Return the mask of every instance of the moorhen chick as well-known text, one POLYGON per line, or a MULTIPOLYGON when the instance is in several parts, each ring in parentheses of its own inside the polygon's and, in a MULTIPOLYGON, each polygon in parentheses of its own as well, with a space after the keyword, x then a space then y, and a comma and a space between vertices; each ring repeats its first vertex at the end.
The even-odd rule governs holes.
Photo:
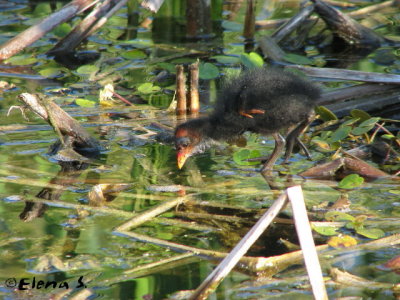
POLYGON ((275 147, 271 155, 264 165, 261 171, 263 175, 268 175, 286 144, 285 163, 292 152, 293 146, 297 142, 309 157, 308 150, 300 140, 299 136, 312 120, 314 106, 320 95, 320 89, 314 84, 289 72, 274 68, 258 68, 245 71, 227 83, 221 91, 213 112, 209 116, 191 120, 181 124, 175 129, 175 144, 177 152, 177 162, 179 170, 183 166, 187 158, 192 155, 203 151, 214 141, 219 141, 232 139, 248 131, 265 135, 272 135, 275 140, 275 147), (279 134, 280 130, 289 128, 296 125, 287 136, 286 140, 279 134))

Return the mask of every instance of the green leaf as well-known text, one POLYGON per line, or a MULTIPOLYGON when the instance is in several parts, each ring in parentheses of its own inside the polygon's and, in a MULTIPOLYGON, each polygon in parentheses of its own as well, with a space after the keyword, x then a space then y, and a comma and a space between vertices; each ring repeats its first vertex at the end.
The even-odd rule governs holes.
POLYGON ((359 234, 368 238, 372 239, 376 239, 384 237, 385 235, 384 231, 380 230, 382 229, 375 228, 369 229, 363 228, 361 228, 356 230, 357 234, 359 234))
POLYGON ((241 149, 233 154, 233 159, 235 162, 236 163, 240 165, 255 165, 259 164, 259 161, 252 162, 246 161, 244 161, 244 160, 252 158, 260 157, 260 152, 257 150, 251 150, 251 151, 247 149, 241 149))
POLYGON ((14 65, 28 65, 36 63, 38 61, 37 58, 33 57, 32 57, 29 55, 17 55, 19 56, 14 56, 6 60, 5 62, 14 65))
POLYGON ((318 233, 325 236, 331 236, 336 235, 338 234, 337 229, 337 228, 330 226, 321 226, 313 224, 312 225, 312 229, 318 233))
POLYGON ((388 192, 392 194, 399 195, 400 195, 400 190, 389 190, 388 192))
POLYGON ((395 139, 395 136, 391 134, 385 134, 380 137, 382 138, 390 140, 395 139))
POLYGON ((136 49, 125 52, 122 52, 121 55, 123 57, 130 60, 139 59, 145 59, 147 56, 143 51, 136 49))
POLYGON ((372 118, 371 118, 362 122, 359 126, 361 127, 365 127, 374 126, 380 119, 380 117, 374 117, 372 118))
POLYGON ((154 84, 150 82, 148 83, 144 83, 138 86, 137 89, 140 93, 146 94, 150 94, 159 91, 161 88, 157 86, 153 85, 154 84))
POLYGON ((199 66, 199 77, 202 79, 208 80, 213 79, 218 77, 220 73, 219 74, 219 69, 214 64, 208 63, 201 63, 199 66))
POLYGON ((172 100, 172 98, 170 95, 162 94, 158 93, 160 94, 153 94, 148 97, 148 104, 153 106, 156 107, 163 108, 167 108, 170 104, 172 100))
POLYGON ((361 135, 371 130, 380 119, 381 118, 376 117, 375 118, 371 118, 360 123, 359 126, 358 126, 352 130, 352 134, 355 135, 361 135))
POLYGON ((338 120, 337 116, 331 111, 327 108, 323 106, 317 106, 316 108, 315 106, 315 111, 319 116, 320 114, 320 118, 325 122, 334 120, 338 120))
POLYGON ((135 40, 125 41, 122 43, 120 44, 126 45, 130 45, 136 48, 143 49, 149 48, 153 46, 154 45, 152 41, 151 40, 137 39, 133 39, 135 40))
POLYGON ((80 74, 89 75, 93 73, 97 73, 99 70, 100 69, 96 66, 94 65, 84 65, 80 67, 75 71, 80 74))
POLYGON ((365 179, 357 174, 350 174, 344 178, 339 182, 338 187, 344 189, 352 189, 358 187, 362 185, 365 179))
POLYGON ((212 56, 211 58, 216 60, 218 63, 225 64, 235 64, 239 62, 239 58, 235 56, 219 55, 215 55, 217 56, 212 56))
POLYGON ((57 77, 62 74, 62 70, 59 68, 47 68, 39 71, 39 74, 45 77, 49 78, 53 78, 57 77))
POLYGON ((341 126, 346 126, 353 125, 355 123, 360 119, 357 118, 352 118, 348 120, 344 122, 343 122, 341 126))
POLYGON ((166 70, 171 73, 175 73, 176 72, 176 68, 175 64, 165 62, 161 62, 156 65, 161 68, 166 70))
POLYGON ((350 132, 354 135, 358 136, 368 132, 369 131, 374 127, 372 126, 371 128, 367 127, 358 127, 360 126, 356 127, 350 132))
POLYGON ((240 60, 242 63, 244 65, 249 68, 255 68, 262 67, 264 63, 264 61, 262 57, 257 53, 253 52, 249 53, 244 53, 240 55, 240 60))
POLYGON ((366 120, 371 118, 371 116, 366 112, 362 110, 357 109, 353 109, 350 113, 350 115, 354 118, 358 118, 362 122, 366 120))
POLYGON ((39 17, 49 15, 53 12, 51 6, 51 4, 47 2, 41 3, 39 2, 35 7, 33 14, 35 17, 39 17))
POLYGON ((355 219, 354 217, 346 213, 338 211, 329 211, 324 216, 327 221, 354 221, 355 219))
POLYGON ((66 36, 72 29, 72 27, 67 23, 62 23, 53 30, 54 35, 61 38, 66 36))
POLYGON ((97 102, 89 100, 81 98, 77 98, 79 99, 75 99, 75 103, 80 106, 83 107, 93 107, 97 104, 95 103, 97 102))
POLYGON ((303 65, 309 65, 313 64, 313 61, 309 58, 308 57, 292 53, 288 53, 283 56, 284 60, 291 63, 303 65))
POLYGON ((352 129, 350 126, 340 126, 332 135, 330 139, 331 142, 336 142, 344 139, 348 136, 352 129))
POLYGON ((315 137, 310 141, 313 143, 318 146, 319 149, 317 150, 325 152, 329 152, 333 151, 330 144, 324 140, 321 139, 317 137, 315 137))

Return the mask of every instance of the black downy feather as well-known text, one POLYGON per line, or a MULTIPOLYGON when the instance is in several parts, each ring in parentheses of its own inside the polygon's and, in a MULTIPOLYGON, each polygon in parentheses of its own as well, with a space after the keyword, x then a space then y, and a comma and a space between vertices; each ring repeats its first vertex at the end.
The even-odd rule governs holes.
POLYGON ((196 132, 203 142, 208 139, 217 140, 228 140, 242 134, 247 131, 268 135, 306 120, 312 111, 320 94, 319 87, 312 83, 291 73, 275 68, 258 68, 242 72, 239 76, 227 82, 220 92, 214 111, 209 116, 188 121, 178 126, 176 132, 180 129, 185 129, 189 132, 196 132), (252 114, 253 118, 240 115, 240 111, 250 111, 251 109, 264 110, 265 114, 252 114))

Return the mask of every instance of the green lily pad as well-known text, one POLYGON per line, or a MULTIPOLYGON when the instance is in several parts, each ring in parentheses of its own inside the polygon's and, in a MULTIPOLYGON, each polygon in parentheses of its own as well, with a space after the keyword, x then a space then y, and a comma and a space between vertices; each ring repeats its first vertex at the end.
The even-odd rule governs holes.
POLYGON ((372 239, 376 239, 381 238, 385 236, 385 232, 380 229, 376 228, 370 228, 372 229, 365 228, 361 228, 356 230, 357 234, 359 234, 368 238, 372 239))
POLYGON ((147 56, 143 51, 136 49, 125 52, 122 52, 121 55, 123 57, 130 60, 139 59, 145 59, 147 56))
POLYGON ((344 189, 352 189, 358 187, 362 185, 365 179, 357 174, 350 174, 344 178, 339 182, 338 187, 344 189))
POLYGON ((354 221, 355 219, 354 217, 346 213, 338 211, 329 211, 324 216, 327 221, 335 222, 342 221, 354 221))
POLYGON ((325 236, 331 236, 336 235, 338 234, 337 229, 337 228, 330 226, 320 226, 313 224, 312 225, 312 229, 318 233, 325 236))
POLYGON ((240 55, 240 60, 242 64, 249 68, 256 68, 261 67, 263 66, 264 62, 263 58, 257 53, 253 52, 249 52, 251 53, 244 53, 240 55))
POLYGON ((47 68, 39 71, 39 74, 45 77, 49 78, 53 78, 57 77, 62 74, 62 70, 59 68, 47 68))
POLYGON ((93 107, 97 104, 95 103, 97 102, 89 100, 81 98, 77 98, 79 99, 75 99, 75 103, 80 106, 83 107, 93 107))
POLYGON ((175 73, 176 72, 176 68, 175 64, 170 63, 166 62, 161 62, 156 65, 161 68, 166 70, 171 73, 175 73))
POLYGON ((33 14, 35 17, 39 17, 46 16, 50 15, 53 11, 50 3, 46 2, 40 3, 40 2, 36 5, 35 6, 35 10, 34 8, 33 14))
POLYGON ((235 64, 239 62, 240 61, 238 57, 234 56, 220 55, 215 55, 217 56, 212 56, 211 58, 216 60, 218 63, 225 64, 235 64))
POLYGON ((241 149, 233 154, 233 159, 235 162, 236 163, 240 165, 256 165, 260 163, 257 161, 253 162, 245 161, 247 159, 253 158, 260 157, 260 152, 257 150, 241 149))
POLYGON ((287 53, 289 54, 285 54, 283 58, 288 62, 301 65, 309 65, 313 64, 313 61, 309 58, 308 57, 292 53, 287 53))
POLYGON ((199 66, 199 77, 202 79, 208 80, 217 78, 220 75, 218 67, 217 68, 214 64, 208 63, 201 63, 199 66))
POLYGON ((96 73, 99 71, 99 67, 98 67, 95 65, 84 65, 80 67, 76 70, 78 74, 89 75, 91 74, 96 73))
POLYGON ((56 36, 61 38, 66 36, 72 29, 72 27, 67 23, 63 23, 58 26, 52 31, 56 36))
POLYGON ((154 45, 152 41, 151 40, 135 39, 136 40, 124 41, 123 44, 127 44, 132 46, 136 48, 143 49, 149 48, 153 46, 154 45))
POLYGON ((5 61, 7 63, 9 63, 13 65, 30 65, 35 63, 38 61, 37 58, 26 55, 18 55, 10 58, 5 61))
POLYGON ((140 93, 146 94, 150 94, 159 91, 161 88, 157 86, 153 85, 154 84, 150 82, 148 83, 144 83, 138 86, 137 89, 140 93))

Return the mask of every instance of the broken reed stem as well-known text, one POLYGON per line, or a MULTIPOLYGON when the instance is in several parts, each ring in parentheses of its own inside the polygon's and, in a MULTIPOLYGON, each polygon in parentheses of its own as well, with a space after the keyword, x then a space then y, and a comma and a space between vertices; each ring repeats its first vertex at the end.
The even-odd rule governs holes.
POLYGON ((271 60, 275 62, 279 62, 284 61, 284 58, 286 54, 284 50, 276 43, 274 39, 266 35, 261 38, 258 39, 258 43, 264 57, 268 57, 271 60))
POLYGON ((194 257, 196 255, 192 252, 185 252, 185 253, 177 255, 151 263, 145 265, 141 265, 132 269, 126 270, 122 273, 125 274, 136 273, 146 271, 146 270, 158 267, 174 262, 185 259, 194 257))
MULTIPOLYGON (((90 212, 108 215, 112 215, 117 216, 121 218, 132 218, 137 215, 133 212, 129 212, 117 209, 104 206, 105 207, 95 207, 87 205, 76 204, 53 200, 47 200, 40 198, 31 196, 22 198, 18 201, 26 201, 45 204, 52 207, 59 207, 67 209, 86 210, 90 212)), ((156 217, 150 221, 160 224, 164 224, 172 226, 177 226, 191 230, 206 230, 211 231, 216 230, 210 226, 206 226, 169 218, 160 217, 156 217)), ((65 188, 61 185, 49 183, 45 184, 33 184, 28 180, 26 180, 21 182, 23 184, 41 187, 45 187, 53 189, 58 189, 65 188)), ((15 183, 15 180, 2 178, 0 176, 0 183, 4 182, 9 183, 15 183)))
POLYGON ((186 94, 186 77, 184 71, 183 65, 177 65, 176 68, 177 72, 176 77, 176 114, 179 115, 186 115, 188 111, 192 114, 196 115, 200 109, 199 96, 199 90, 198 86, 199 78, 199 62, 198 61, 189 66, 189 87, 186 94))
POLYGON ((318 258, 318 256, 314 241, 312 236, 312 232, 309 221, 302 191, 301 186, 295 186, 287 189, 287 195, 291 204, 297 233, 303 254, 305 264, 310 281, 315 300, 328 300, 327 292, 325 286, 321 268, 318 258))
POLYGON ((285 66, 285 68, 291 68, 299 70, 303 72, 307 75, 313 77, 317 77, 343 80, 368 82, 389 84, 393 84, 400 85, 400 75, 394 74, 388 74, 373 72, 369 72, 350 70, 346 70, 335 68, 326 68, 310 67, 306 67, 298 65, 291 65, 289 66, 285 66))
POLYGON ((174 207, 188 200, 190 197, 179 197, 179 198, 162 203, 150 209, 149 209, 142 213, 136 215, 128 221, 124 223, 113 230, 119 232, 129 230, 133 228, 137 227, 148 221, 153 220, 157 216, 164 213, 174 207))
POLYGON ((233 249, 228 256, 223 259, 223 260, 203 282, 190 297, 189 300, 205 299, 217 288, 220 283, 229 273, 235 266, 253 244, 272 222, 286 204, 287 200, 287 196, 285 192, 279 197, 267 211, 233 249))
POLYGON ((314 9, 314 5, 310 5, 301 9, 301 11, 293 17, 286 23, 273 33, 271 37, 272 37, 274 41, 278 44, 284 39, 290 35, 293 32, 300 27, 308 20, 309 16, 313 13, 314 9))
POLYGON ((190 65, 189 68, 190 85, 189 89, 190 91, 188 101, 188 107, 191 114, 196 114, 198 113, 200 108, 199 97, 199 88, 198 90, 199 82, 199 63, 197 60, 197 62, 190 65))
POLYGON ((182 115, 186 114, 187 109, 186 104, 187 104, 186 97, 186 77, 184 73, 184 69, 182 65, 177 65, 176 68, 176 102, 177 100, 176 113, 178 115, 182 115))
MULTIPOLYGON (((220 260, 228 256, 228 253, 204 249, 189 246, 161 239, 148 236, 131 231, 115 231, 116 234, 132 238, 141 242, 148 243, 179 252, 190 252, 198 256, 212 260, 220 260)), ((245 256, 240 258, 239 262, 241 267, 242 267, 247 271, 255 273, 267 271, 266 272, 272 271, 274 275, 277 270, 283 270, 294 263, 280 262, 280 256, 270 258, 258 257, 251 257, 245 256)), ((290 261, 295 261, 296 264, 300 263, 301 259, 297 259, 297 255, 301 255, 300 251, 296 251, 299 253, 289 254, 291 257, 296 256, 290 261)))
POLYGON ((112 0, 106 0, 96 7, 71 31, 62 39, 51 49, 46 53, 49 55, 61 55, 72 52, 82 41, 92 34, 98 29, 105 24, 110 15, 110 11, 113 14, 118 10, 124 5, 126 4, 127 0, 120 1, 112 0))
POLYGON ((254 1, 252 0, 248 0, 247 2, 245 20, 244 26, 243 35, 246 41, 253 41, 254 39, 255 25, 255 8, 254 1))
MULTIPOLYGON (((355 19, 359 19, 368 15, 374 12, 383 10, 392 6, 396 5, 396 1, 387 1, 362 8, 361 9, 349 12, 346 15, 355 19)), ((283 25, 291 19, 288 18, 282 18, 284 19, 270 20, 260 20, 256 21, 256 29, 258 30, 273 29, 283 25)), ((312 15, 308 20, 315 20, 318 18, 312 15)), ((324 2, 337 6, 337 4, 334 4, 329 1, 324 2)))
POLYGON ((64 6, 64 7, 48 16, 35 25, 30 27, 13 38, 9 40, 0 46, 0 60, 4 60, 18 53, 39 39, 45 34, 53 29, 60 24, 76 16, 87 9, 96 4, 97 1, 87 0, 75 0, 64 6))

